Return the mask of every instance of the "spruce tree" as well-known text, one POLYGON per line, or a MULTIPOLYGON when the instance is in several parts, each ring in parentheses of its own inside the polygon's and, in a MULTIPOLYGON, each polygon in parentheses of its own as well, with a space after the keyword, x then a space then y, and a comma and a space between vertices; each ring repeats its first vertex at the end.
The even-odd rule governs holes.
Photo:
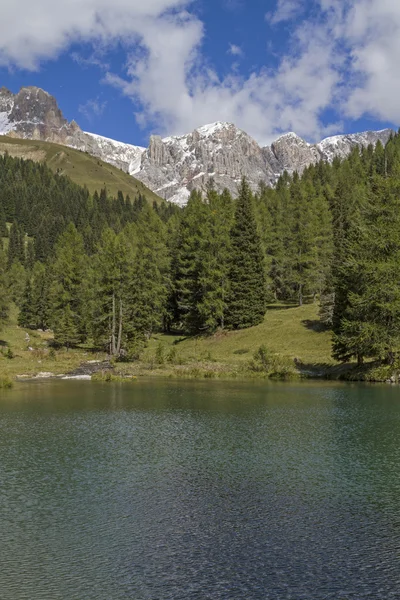
POLYGON ((23 264, 25 260, 24 235, 22 231, 19 226, 17 221, 14 221, 11 226, 9 235, 8 256, 8 267, 12 267, 11 266, 15 260, 23 264))
POLYGON ((258 232, 252 195, 247 181, 243 178, 238 199, 236 204, 235 221, 230 234, 231 250, 229 279, 230 283, 230 290, 227 305, 227 322, 233 328, 244 328, 256 325, 263 321, 266 309, 266 285, 265 266, 261 240, 258 232))
POLYGON ((0 247, 0 329, 6 322, 8 317, 9 303, 9 296, 7 282, 7 275, 6 271, 7 261, 4 251, 0 247))
POLYGON ((4 237, 8 237, 8 228, 7 228, 5 212, 1 203, 0 204, 0 239, 4 237))
POLYGON ((34 324, 36 329, 47 329, 49 324, 49 305, 50 275, 45 265, 39 262, 36 262, 32 271, 32 312, 34 316, 34 324))
POLYGON ((131 248, 132 256, 127 274, 127 284, 125 288, 125 296, 122 309, 124 317, 124 335, 125 347, 129 355, 134 356, 141 347, 151 336, 154 332, 161 329, 165 312, 169 285, 169 273, 170 263, 165 236, 165 227, 161 220, 148 204, 143 204, 136 227, 132 225, 127 227, 123 233, 127 242, 131 248))
POLYGON ((33 310, 32 301, 32 289, 30 277, 28 276, 23 296, 22 298, 20 311, 18 317, 18 324, 23 327, 30 328, 35 328, 35 315, 33 310))
POLYGON ((84 251, 83 238, 77 231, 72 222, 60 237, 56 246, 55 260, 52 268, 53 274, 50 295, 50 316, 56 342, 70 347, 75 345, 83 340, 85 332, 85 323, 82 315, 83 307, 82 285, 85 272, 86 257, 84 251))
POLYGON ((360 364, 366 357, 374 357, 392 364, 400 351, 400 285, 398 275, 400 260, 400 185, 398 181, 375 176, 372 184, 371 195, 367 204, 363 206, 362 220, 354 234, 348 241, 348 247, 352 250, 339 271, 343 278, 340 284, 347 292, 347 303, 340 320, 337 334, 335 335, 333 349, 335 358, 346 360, 356 356, 360 364))
POLYGON ((117 356, 121 355, 124 320, 124 291, 127 281, 129 262, 129 246, 121 235, 117 235, 110 229, 106 229, 103 233, 101 242, 98 247, 98 251, 93 259, 92 280, 92 292, 91 309, 92 315, 91 320, 92 336, 97 346, 107 348, 110 355, 117 356))
POLYGON ((9 269, 7 275, 9 293, 10 297, 15 304, 20 308, 22 303, 25 289, 27 276, 26 271, 23 265, 18 261, 14 261, 9 269))

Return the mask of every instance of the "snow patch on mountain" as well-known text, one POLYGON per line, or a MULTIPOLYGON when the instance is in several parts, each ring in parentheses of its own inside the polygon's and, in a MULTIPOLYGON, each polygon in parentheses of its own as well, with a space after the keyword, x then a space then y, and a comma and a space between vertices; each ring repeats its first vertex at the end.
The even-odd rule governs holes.
POLYGON ((185 135, 165 137, 151 136, 148 148, 125 143, 92 133, 82 131, 77 123, 67 121, 63 116, 54 97, 37 87, 22 88, 16 95, 3 87, 0 91, 0 134, 58 143, 84 151, 133 175, 161 197, 181 205, 186 204, 192 190, 206 191, 211 179, 219 192, 226 188, 236 197, 240 180, 245 176, 254 191, 262 181, 266 186, 273 186, 284 171, 302 173, 305 168, 322 160, 332 161, 336 157, 343 159, 356 147, 363 147, 380 142, 384 145, 393 133, 390 129, 329 137, 316 144, 310 144, 293 132, 285 133, 269 146, 262 147, 245 132, 231 123, 220 121, 202 126, 185 135))
POLYGON ((12 126, 9 121, 9 116, 8 112, 0 112, 0 135, 6 135, 10 131, 12 130, 12 126))

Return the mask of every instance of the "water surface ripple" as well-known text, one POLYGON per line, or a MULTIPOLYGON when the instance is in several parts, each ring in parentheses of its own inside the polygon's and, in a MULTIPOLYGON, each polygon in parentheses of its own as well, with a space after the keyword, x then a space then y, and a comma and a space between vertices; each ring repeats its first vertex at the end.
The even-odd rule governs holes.
POLYGON ((195 599, 351 600, 400 598, 400 391, 395 387, 322 384, 286 384, 154 381, 123 385, 66 382, 26 384, 0 394, 0 599, 6 600, 179 600, 195 599))

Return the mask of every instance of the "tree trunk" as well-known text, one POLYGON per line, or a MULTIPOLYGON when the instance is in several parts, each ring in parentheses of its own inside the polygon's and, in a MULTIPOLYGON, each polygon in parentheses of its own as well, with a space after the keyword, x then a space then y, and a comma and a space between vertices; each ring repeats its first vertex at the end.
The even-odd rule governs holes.
POLYGON ((119 356, 121 351, 122 339, 122 334, 123 316, 122 299, 120 299, 119 318, 118 336, 117 345, 117 355, 119 356))
POLYGON ((111 344, 111 355, 115 357, 116 351, 116 344, 115 335, 116 325, 115 304, 115 293, 113 293, 112 302, 112 323, 111 344))
POLYGON ((389 351, 387 354, 385 361, 386 364, 390 366, 393 366, 395 361, 395 354, 393 351, 389 351))

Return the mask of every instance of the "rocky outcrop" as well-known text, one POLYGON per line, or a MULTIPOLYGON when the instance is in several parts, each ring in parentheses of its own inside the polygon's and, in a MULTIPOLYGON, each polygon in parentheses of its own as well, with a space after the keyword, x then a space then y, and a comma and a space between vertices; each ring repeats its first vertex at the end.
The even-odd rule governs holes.
POLYGON ((367 146, 378 142, 386 143, 392 133, 389 129, 378 132, 373 132, 328 138, 319 144, 311 145, 294 133, 288 133, 278 138, 271 146, 261 147, 247 134, 230 123, 215 123, 197 129, 188 135, 164 138, 153 136, 150 140, 149 148, 142 154, 140 167, 134 172, 135 176, 163 198, 179 204, 185 204, 193 188, 204 191, 212 178, 216 188, 220 192, 226 187, 233 195, 237 194, 238 184, 244 175, 255 191, 261 181, 267 185, 273 186, 284 171, 302 173, 306 167, 321 160, 331 161, 335 156, 345 158, 355 146, 367 146))
POLYGON ((3 86, 0 90, 0 133, 19 138, 45 141, 69 146, 91 154, 127 172, 137 169, 144 148, 119 142, 94 134, 83 132, 75 121, 67 122, 58 106, 55 98, 40 88, 34 87, 24 87, 15 95, 3 86))
POLYGON ((73 121, 69 123, 63 116, 54 97, 39 88, 26 86, 15 95, 5 88, 0 88, 0 133, 19 137, 53 142, 69 146, 89 153, 133 175, 161 197, 181 205, 185 204, 192 190, 206 190, 211 178, 219 192, 226 188, 234 195, 238 194, 238 184, 243 176, 247 178, 252 188, 256 190, 260 182, 272 187, 284 171, 301 173, 306 167, 321 160, 331 161, 336 157, 345 158, 354 147, 365 147, 371 144, 375 145, 379 139, 384 145, 393 132, 389 129, 326 138, 318 144, 309 144, 294 133, 288 133, 280 137, 269 146, 262 147, 246 133, 230 123, 219 122, 201 127, 186 135, 163 138, 152 135, 148 148, 127 144, 84 131, 73 121))

